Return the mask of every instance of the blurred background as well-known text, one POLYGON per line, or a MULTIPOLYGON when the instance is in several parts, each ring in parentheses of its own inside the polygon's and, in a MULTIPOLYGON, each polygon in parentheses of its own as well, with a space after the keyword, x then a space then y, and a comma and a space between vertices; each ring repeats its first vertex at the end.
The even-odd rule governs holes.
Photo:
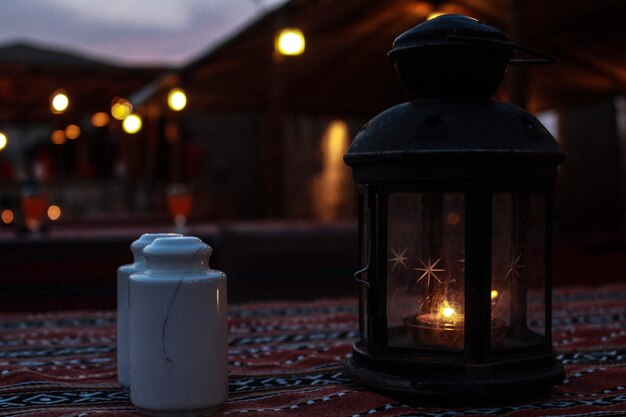
POLYGON ((189 0, 183 1, 5 0, 0 7, 0 306, 2 310, 114 306, 115 269, 131 260, 129 246, 141 233, 180 230, 202 237, 215 248, 213 264, 229 273, 229 297, 235 301, 275 297, 303 298, 354 294, 352 274, 357 267, 356 188, 342 158, 355 134, 372 116, 407 99, 386 55, 397 35, 440 13, 467 14, 502 30, 514 41, 552 55, 559 60, 557 65, 511 68, 495 98, 524 107, 538 116, 569 155, 559 171, 556 195, 554 277, 556 285, 592 285, 626 279, 626 24, 626 4, 621 0, 582 1, 500 0, 189 0))

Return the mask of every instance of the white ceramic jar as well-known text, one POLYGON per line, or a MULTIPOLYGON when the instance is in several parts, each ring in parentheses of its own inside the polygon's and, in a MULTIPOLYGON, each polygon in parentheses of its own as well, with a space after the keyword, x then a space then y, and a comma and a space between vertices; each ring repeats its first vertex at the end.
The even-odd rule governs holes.
POLYGON ((133 255, 133 263, 125 265, 119 267, 117 273, 117 359, 118 381, 126 391, 129 387, 128 326, 129 278, 131 274, 143 271, 146 267, 146 263, 142 252, 144 248, 158 238, 180 237, 182 235, 174 233, 148 233, 143 235, 131 244, 131 251, 133 255))
POLYGON ((196 237, 180 237, 167 239, 157 239, 143 250, 147 263, 147 270, 130 276, 130 317, 129 324, 131 401, 142 413, 152 416, 201 416, 214 412, 226 401, 228 390, 226 278, 224 273, 209 268, 210 247, 196 237))

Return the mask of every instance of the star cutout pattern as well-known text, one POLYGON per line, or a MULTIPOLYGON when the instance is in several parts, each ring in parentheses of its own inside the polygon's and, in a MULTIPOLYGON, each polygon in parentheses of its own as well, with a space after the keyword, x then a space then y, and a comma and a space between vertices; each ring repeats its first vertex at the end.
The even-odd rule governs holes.
POLYGON ((392 270, 396 270, 397 268, 402 267, 405 269, 408 269, 407 260, 409 259, 405 256, 408 250, 407 248, 406 248, 401 251, 391 250, 393 257, 394 258, 389 259, 389 262, 393 263, 392 268, 392 270))
POLYGON ((416 284, 420 282, 421 280, 426 279, 426 286, 430 288, 431 278, 435 280, 441 284, 442 280, 436 274, 440 272, 445 272, 445 269, 441 268, 436 268, 438 264, 442 259, 440 256, 436 261, 432 262, 430 254, 426 264, 422 259, 418 258, 418 260, 422 265, 423 267, 414 268, 415 271, 423 272, 421 276, 417 279, 416 284))
POLYGON ((506 274, 504 278, 505 282, 511 276, 518 279, 522 279, 522 275, 520 270, 525 268, 525 265, 521 264, 521 260, 522 256, 521 254, 517 256, 513 253, 509 262, 502 267, 502 268, 506 270, 506 274))

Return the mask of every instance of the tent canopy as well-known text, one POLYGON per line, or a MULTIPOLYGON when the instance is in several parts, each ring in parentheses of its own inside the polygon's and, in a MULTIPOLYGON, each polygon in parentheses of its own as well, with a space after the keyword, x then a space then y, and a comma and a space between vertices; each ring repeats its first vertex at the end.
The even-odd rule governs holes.
MULTIPOLYGON (((531 0, 464 0, 425 2, 414 0, 291 0, 281 7, 269 13, 232 38, 182 69, 180 73, 183 82, 188 86, 190 107, 212 110, 259 110, 277 108, 297 112, 351 114, 370 117, 391 105, 407 100, 386 55, 398 35, 423 21, 433 11, 467 14, 503 30, 512 40, 554 56, 559 60, 557 65, 530 67, 527 107, 532 111, 569 106, 598 97, 626 92, 626 26, 623 22, 626 6, 623 0, 604 0, 597 2, 578 0, 559 1, 531 0), (285 27, 299 27, 306 36, 306 49, 303 55, 295 57, 278 57, 274 51, 274 39, 278 30, 285 27)), ((498 98, 506 99, 506 88, 502 88, 498 98)))

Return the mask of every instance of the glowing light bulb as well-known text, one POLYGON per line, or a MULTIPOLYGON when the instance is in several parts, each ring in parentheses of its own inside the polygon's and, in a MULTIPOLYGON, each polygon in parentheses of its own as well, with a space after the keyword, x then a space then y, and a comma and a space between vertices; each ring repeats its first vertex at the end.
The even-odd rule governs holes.
POLYGON ((69 98, 64 90, 58 90, 52 94, 50 104, 51 102, 51 111, 56 114, 59 114, 65 112, 69 106, 69 98))
POLYGON ((175 111, 179 111, 185 108, 187 102, 187 98, 185 93, 182 89, 178 88, 173 88, 175 89, 170 90, 168 94, 168 98, 167 100, 169 108, 175 111))
POLYGON ((123 120, 122 126, 125 132, 130 134, 134 134, 140 131, 142 126, 142 120, 139 116, 135 114, 131 114, 123 120))
POLYGON ((68 139, 73 140, 77 139, 80 135, 81 134, 81 130, 79 126, 72 124, 71 124, 66 127, 65 131, 65 135, 68 139))
POLYGON ((104 112, 98 112, 93 114, 91 120, 91 124, 95 127, 102 127, 106 126, 109 122, 110 119, 108 114, 104 112))
POLYGON ((288 28, 283 30, 277 35, 276 46, 276 50, 283 55, 294 56, 302 54, 305 49, 305 37, 301 30, 292 28, 288 28))
POLYGON ((491 290, 491 298, 492 300, 498 297, 499 294, 497 290, 491 290))
POLYGON ((51 136, 51 140, 54 144, 59 145, 61 145, 65 143, 67 138, 66 138, 64 130, 56 130, 52 132, 51 136))
POLYGON ((128 100, 121 98, 114 100, 111 109, 111 114, 115 119, 120 120, 124 120, 131 114, 133 110, 133 106, 128 100))
POLYGON ((0 151, 4 150, 6 147, 8 143, 8 140, 6 135, 2 132, 0 132, 0 151))
POLYGON ((12 210, 6 209, 4 210, 3 210, 1 215, 2 221, 5 224, 11 224, 14 220, 14 214, 12 210))
POLYGON ((61 215, 61 208, 56 205, 52 205, 48 207, 47 213, 48 217, 51 221, 55 221, 59 219, 61 215))

